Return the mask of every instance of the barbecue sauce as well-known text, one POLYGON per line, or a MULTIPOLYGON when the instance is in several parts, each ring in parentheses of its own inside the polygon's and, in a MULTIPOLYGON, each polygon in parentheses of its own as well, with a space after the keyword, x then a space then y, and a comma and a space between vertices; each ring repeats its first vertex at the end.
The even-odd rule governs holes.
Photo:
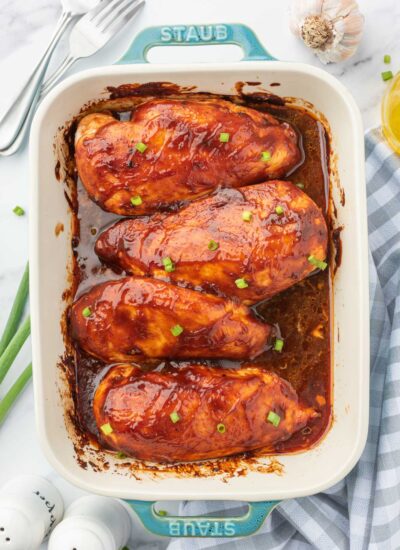
MULTIPOLYGON (((276 326, 285 342, 281 352, 269 350, 251 362, 276 373, 291 383, 298 394, 301 403, 315 408, 320 415, 288 440, 277 444, 266 452, 274 454, 304 450, 315 444, 328 429, 331 416, 331 283, 329 269, 313 274, 298 284, 268 300, 253 306, 255 313, 268 323, 276 326)), ((260 94, 247 96, 242 94, 239 101, 249 107, 271 114, 280 120, 289 122, 298 133, 304 156, 303 162, 285 178, 300 186, 316 203, 325 215, 330 228, 329 187, 329 139, 323 124, 309 113, 299 108, 262 98, 260 94)), ((75 299, 97 284, 124 276, 124 272, 103 265, 93 250, 99 233, 121 217, 101 210, 88 196, 79 178, 76 183, 76 199, 74 231, 72 245, 74 257, 73 284, 75 299)), ((110 367, 77 348, 74 350, 75 372, 75 403, 77 416, 75 420, 91 440, 101 440, 94 421, 92 408, 93 394, 100 380, 110 367)), ((245 361, 204 361, 205 364, 213 364, 220 367, 239 368, 249 363, 245 361)), ((148 369, 161 369, 178 363, 151 361, 142 367, 148 369)), ((127 86, 126 94, 113 92, 115 97, 125 97, 123 105, 128 105, 128 96, 134 96, 137 103, 139 93, 132 94, 127 86)), ((129 119, 130 113, 125 107, 123 111, 116 109, 113 115, 122 120, 129 119)), ((102 107, 109 112, 110 106, 109 102, 102 107)), ((97 110, 91 105, 90 112, 97 110)), ((181 365, 189 364, 182 360, 181 365)), ((237 103, 236 96, 231 99, 237 103)), ((222 96, 226 100, 231 96, 222 96)))

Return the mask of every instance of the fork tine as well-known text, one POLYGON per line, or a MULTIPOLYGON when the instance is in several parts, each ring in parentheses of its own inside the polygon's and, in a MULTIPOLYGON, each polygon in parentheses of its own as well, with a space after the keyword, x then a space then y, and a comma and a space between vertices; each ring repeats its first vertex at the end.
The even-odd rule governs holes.
POLYGON ((134 5, 131 4, 130 9, 125 10, 116 20, 112 22, 107 30, 112 33, 118 32, 145 4, 145 0, 141 0, 138 4, 134 5))
POLYGON ((118 7, 121 3, 125 1, 126 0, 113 0, 106 2, 103 0, 102 4, 106 4, 102 7, 103 8, 97 11, 97 12, 91 20, 92 23, 97 26, 111 13, 112 13, 114 9, 118 7))
POLYGON ((93 22, 98 15, 100 13, 104 10, 109 6, 110 2, 109 0, 100 0, 100 2, 91 10, 85 14, 85 15, 81 18, 90 22, 93 22))
POLYGON ((118 0, 118 5, 112 12, 107 14, 106 16, 102 18, 101 24, 99 26, 99 30, 103 32, 107 30, 109 26, 117 20, 125 10, 131 7, 133 9, 137 4, 137 0, 118 0))
POLYGON ((121 17, 111 24, 108 30, 110 32, 113 34, 118 32, 131 20, 133 16, 135 16, 145 4, 145 0, 141 0, 140 2, 131 9, 122 14, 121 17))

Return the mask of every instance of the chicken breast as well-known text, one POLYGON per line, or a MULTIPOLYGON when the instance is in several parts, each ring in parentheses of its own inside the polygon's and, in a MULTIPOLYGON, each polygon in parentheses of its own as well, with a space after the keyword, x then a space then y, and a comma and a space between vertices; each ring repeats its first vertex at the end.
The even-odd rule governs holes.
POLYGON ((213 196, 197 200, 175 213, 127 219, 115 224, 101 234, 95 246, 96 252, 105 263, 118 266, 132 274, 166 278, 175 283, 185 284, 211 292, 231 297, 235 296, 247 303, 253 303, 269 298, 306 277, 316 268, 315 260, 324 260, 327 252, 328 232, 324 218, 320 210, 308 195, 289 182, 283 181, 272 181, 235 190, 221 190, 213 196), (164 266, 165 258, 169 258, 173 262, 164 266))
POLYGON ((155 212, 161 208, 209 194, 218 187, 237 187, 283 176, 292 170, 302 160, 296 133, 287 123, 282 123, 270 115, 222 100, 158 99, 148 101, 138 106, 133 112, 131 121, 120 121, 107 114, 97 113, 88 115, 81 120, 77 129, 75 141, 75 157, 79 175, 91 198, 105 210, 124 215, 139 215, 155 212))
POLYGON ((153 279, 129 277, 97 285, 81 297, 73 304, 70 316, 71 335, 83 350, 107 362, 138 360, 142 358, 179 358, 211 357, 237 359, 254 357, 265 351, 271 331, 271 327, 257 320, 247 307, 222 298, 179 287, 153 279))
POLYGON ((238 370, 217 368, 195 364, 161 371, 143 371, 136 365, 120 365, 112 367, 101 381, 95 393, 93 406, 96 422, 101 436, 111 448, 140 459, 158 462, 191 461, 225 456, 265 447, 272 451, 276 443, 287 439, 306 424, 316 413, 313 409, 300 407, 294 390, 290 384, 275 374, 253 366, 238 370))

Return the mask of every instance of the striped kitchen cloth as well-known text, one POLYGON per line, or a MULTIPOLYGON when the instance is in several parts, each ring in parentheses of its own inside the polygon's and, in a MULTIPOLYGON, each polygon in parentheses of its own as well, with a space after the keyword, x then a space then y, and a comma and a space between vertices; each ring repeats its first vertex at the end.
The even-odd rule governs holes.
MULTIPOLYGON (((251 537, 231 539, 174 539, 168 546, 168 550, 192 550, 218 547, 222 550, 256 550, 301 549, 400 550, 400 158, 391 151, 382 138, 380 130, 375 129, 367 133, 365 138, 370 256, 371 378, 370 405, 370 423, 367 445, 357 465, 344 480, 328 490, 317 495, 283 502, 272 513, 259 532, 251 537)), ((244 508, 234 502, 213 501, 209 502, 182 502, 180 511, 181 515, 227 514, 232 516, 243 512, 244 508)))

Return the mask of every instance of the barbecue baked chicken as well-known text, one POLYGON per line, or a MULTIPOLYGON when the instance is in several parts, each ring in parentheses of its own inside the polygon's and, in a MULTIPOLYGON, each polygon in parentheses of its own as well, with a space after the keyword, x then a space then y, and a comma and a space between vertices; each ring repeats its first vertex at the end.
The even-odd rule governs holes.
POLYGON ((115 224, 102 233, 95 246, 96 252, 104 262, 121 267, 129 273, 163 278, 168 277, 171 282, 185 284, 211 292, 228 296, 235 296, 247 303, 254 303, 270 297, 303 279, 317 267, 310 259, 325 260, 328 236, 326 223, 320 210, 310 197, 290 182, 282 181, 271 181, 237 189, 222 189, 212 196, 192 202, 178 212, 126 219, 115 224), (162 261, 167 257, 172 262, 167 270, 162 261))
POLYGON ((142 360, 144 358, 228 358, 232 359, 253 358, 265 350, 272 330, 270 326, 257 320, 246 306, 218 297, 175 286, 156 279, 130 277, 97 285, 81 297, 73 304, 70 317, 71 333, 74 340, 87 352, 107 362, 142 360))
POLYGON ((120 121, 108 114, 100 113, 89 114, 80 121, 75 138, 75 157, 79 175, 91 198, 105 210, 123 215, 141 215, 155 212, 161 208, 187 201, 209 194, 218 187, 237 187, 287 175, 302 160, 296 133, 289 124, 280 122, 271 115, 218 99, 200 100, 157 99, 148 101, 135 108, 130 121, 120 121))
POLYGON ((181 461, 190 461, 228 456, 233 454, 261 448, 273 449, 274 444, 289 438, 317 414, 314 410, 300 406, 295 392, 291 385, 275 374, 256 367, 249 367, 238 370, 208 367, 203 365, 195 364, 161 371, 145 372, 135 365, 118 365, 111 368, 99 384, 94 397, 94 413, 99 432, 107 444, 114 449, 140 459, 158 462, 181 461))

